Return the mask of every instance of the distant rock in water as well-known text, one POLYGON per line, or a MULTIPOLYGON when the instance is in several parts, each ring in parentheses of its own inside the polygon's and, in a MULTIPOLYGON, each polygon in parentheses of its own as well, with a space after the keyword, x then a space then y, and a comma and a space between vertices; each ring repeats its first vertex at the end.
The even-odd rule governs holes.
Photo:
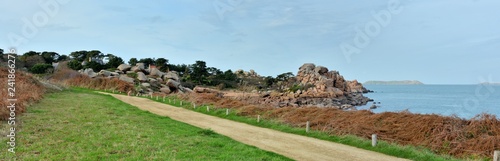
POLYGON ((415 80, 405 80, 401 81, 368 81, 362 84, 367 85, 423 85, 423 83, 419 81, 415 80))

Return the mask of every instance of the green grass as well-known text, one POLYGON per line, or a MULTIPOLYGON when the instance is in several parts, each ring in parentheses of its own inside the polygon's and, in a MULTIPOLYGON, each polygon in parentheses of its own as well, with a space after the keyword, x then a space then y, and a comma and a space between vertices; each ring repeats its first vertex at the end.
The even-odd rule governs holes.
MULTIPOLYGON (((180 104, 180 99, 171 96, 166 98, 165 103, 161 96, 157 101, 155 97, 151 98, 146 96, 151 100, 184 108, 198 112, 227 119, 252 125, 276 130, 288 133, 296 134, 334 142, 352 146, 389 155, 414 160, 431 161, 438 161, 461 160, 461 159, 445 155, 439 155, 424 147, 404 146, 384 141, 379 141, 376 147, 372 147, 370 140, 351 135, 339 136, 332 135, 325 132, 317 131, 311 131, 307 134, 304 128, 298 128, 273 120, 262 119, 258 123, 256 117, 248 117, 236 115, 234 111, 230 111, 230 115, 226 115, 226 109, 215 109, 211 105, 209 113, 207 110, 206 105, 200 106, 199 104, 195 110, 190 102, 183 101, 182 107, 180 104), (169 103, 169 99, 172 101, 169 103)), ((479 159, 486 160, 483 158, 468 158, 475 160, 479 159)))
MULTIPOLYGON (((202 129, 161 116, 144 111, 120 101, 112 97, 81 89, 72 89, 61 92, 47 94, 43 100, 36 104, 29 107, 27 112, 17 119, 23 123, 17 128, 16 149, 17 160, 204 160, 291 160, 283 156, 240 143, 227 137, 220 135, 209 129, 202 129)), ((2 142, 0 155, 0 159, 11 160, 16 157, 7 151, 6 138, 2 137, 0 141, 2 142)))

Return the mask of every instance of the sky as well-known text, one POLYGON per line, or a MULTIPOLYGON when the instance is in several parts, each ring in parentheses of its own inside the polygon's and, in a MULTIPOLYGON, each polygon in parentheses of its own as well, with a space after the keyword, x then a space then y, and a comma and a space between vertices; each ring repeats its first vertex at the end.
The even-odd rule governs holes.
POLYGON ((287 72, 297 73, 299 67, 305 63, 313 63, 338 71, 348 80, 356 79, 361 82, 372 80, 418 80, 428 84, 473 84, 487 81, 500 83, 500 0, 360 0, 356 1, 336 0, 284 0, 280 1, 248 0, 148 0, 141 1, 95 0, 78 1, 74 0, 48 0, 28 1, 0 0, 0 48, 5 49, 15 47, 20 54, 29 51, 54 51, 64 55, 81 50, 99 50, 106 54, 110 53, 122 57, 126 62, 131 58, 167 58, 174 64, 192 64, 197 60, 207 61, 207 65, 224 70, 251 69, 264 76, 274 76, 287 72))

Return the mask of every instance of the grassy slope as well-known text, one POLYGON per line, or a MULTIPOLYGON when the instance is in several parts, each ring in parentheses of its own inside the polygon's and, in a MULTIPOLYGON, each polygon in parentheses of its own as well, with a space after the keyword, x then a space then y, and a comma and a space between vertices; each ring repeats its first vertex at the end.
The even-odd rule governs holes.
MULTIPOLYGON (((17 137, 16 155, 18 160, 290 160, 282 156, 240 143, 229 138, 215 133, 210 130, 206 130, 146 112, 108 96, 93 93, 83 90, 77 90, 73 90, 49 94, 39 103, 29 107, 28 112, 18 119, 23 122, 17 137)), ((6 152, 7 146, 3 143, 0 158, 12 158, 11 154, 6 152)), ((1 143, 7 142, 5 137, 1 137, 1 143)))

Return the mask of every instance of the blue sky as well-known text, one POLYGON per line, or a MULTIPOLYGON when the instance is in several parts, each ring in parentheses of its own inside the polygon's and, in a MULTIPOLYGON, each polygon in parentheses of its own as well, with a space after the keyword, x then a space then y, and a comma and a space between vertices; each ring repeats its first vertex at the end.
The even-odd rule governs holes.
POLYGON ((208 66, 213 66, 223 70, 232 69, 254 70, 261 75, 275 75, 286 72, 296 72, 303 63, 312 63, 325 66, 332 70, 338 70, 347 79, 356 79, 362 82, 369 80, 418 80, 430 84, 467 84, 478 83, 482 79, 500 83, 500 16, 500 1, 496 0, 371 0, 349 1, 342 0, 278 1, 250 0, 164 0, 126 1, 110 0, 106 1, 46 0, 34 1, 30 4, 22 1, 0 0, 0 37, 0 48, 6 49, 13 46, 21 53, 31 50, 40 51, 54 51, 64 55, 79 50, 91 50, 95 49, 120 56, 126 61, 132 57, 164 57, 176 64, 191 64, 198 60, 205 60, 208 66), (370 40, 356 44, 354 40, 364 34, 370 40), (36 32, 22 33, 30 23, 36 28, 36 32), (24 41, 17 42, 11 41, 12 36, 22 37, 24 41), (342 44, 349 46, 354 50, 343 50, 342 44), (390 18, 383 16, 379 13, 389 13, 390 18))

